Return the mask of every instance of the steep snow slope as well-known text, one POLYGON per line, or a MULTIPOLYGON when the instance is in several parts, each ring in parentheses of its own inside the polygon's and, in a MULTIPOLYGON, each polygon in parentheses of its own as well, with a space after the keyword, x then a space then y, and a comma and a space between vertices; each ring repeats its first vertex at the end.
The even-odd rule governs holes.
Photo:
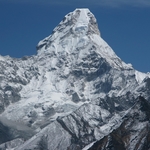
MULTIPOLYGON (((76 10, 66 15, 57 27, 53 30, 52 34, 38 43, 37 48, 37 55, 29 57, 24 57, 20 59, 16 59, 8 57, 0 57, 0 106, 1 118, 5 118, 14 122, 23 124, 32 128, 39 132, 25 143, 17 148, 22 150, 27 148, 39 147, 39 143, 46 142, 48 149, 62 149, 73 148, 80 149, 94 141, 99 139, 108 134, 115 128, 118 126, 122 119, 121 111, 125 111, 131 107, 135 102, 138 95, 143 94, 148 100, 150 86, 149 75, 137 71, 129 64, 124 63, 115 53, 107 43, 101 38, 96 19, 92 13, 87 9, 76 9, 76 10), (47 142, 52 140, 54 141, 48 144, 47 142)), ((9 121, 4 124, 10 127, 9 121)))

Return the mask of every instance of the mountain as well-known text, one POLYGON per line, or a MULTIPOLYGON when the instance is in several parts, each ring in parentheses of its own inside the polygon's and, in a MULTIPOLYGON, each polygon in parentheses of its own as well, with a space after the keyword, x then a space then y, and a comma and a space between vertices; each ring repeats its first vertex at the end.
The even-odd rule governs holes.
POLYGON ((28 56, 18 59, 7 56, 0 56, 0 131, 7 136, 0 138, 1 149, 29 150, 33 149, 40 150, 77 150, 90 148, 94 142, 102 140, 120 127, 125 120, 126 116, 131 108, 137 103, 137 96, 142 95, 149 102, 150 81, 149 74, 142 73, 134 69, 131 64, 127 64, 120 59, 106 42, 101 38, 96 19, 92 13, 87 9, 78 9, 66 15, 56 28, 53 30, 52 34, 39 42, 37 46, 37 54, 29 57, 28 56))
POLYGON ((123 150, 146 150, 150 149, 150 143, 149 145, 150 139, 150 122, 149 124, 150 116, 150 103, 146 101, 143 97, 140 96, 137 101, 137 102, 128 112, 123 118, 123 121, 119 127, 103 138, 95 143, 93 145, 89 150, 104 150, 108 149, 123 150))

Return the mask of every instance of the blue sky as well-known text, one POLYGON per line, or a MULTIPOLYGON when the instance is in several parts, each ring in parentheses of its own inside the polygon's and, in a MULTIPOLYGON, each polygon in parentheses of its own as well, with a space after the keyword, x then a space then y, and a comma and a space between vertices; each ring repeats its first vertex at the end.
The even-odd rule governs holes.
POLYGON ((94 15, 97 19, 102 38, 112 47, 115 52, 121 59, 127 63, 131 63, 135 69, 144 72, 150 72, 150 58, 149 60, 150 52, 150 0, 53 0, 55 1, 49 0, 0 0, 0 54, 4 56, 5 55, 9 55, 13 57, 21 57, 25 55, 31 55, 36 54, 36 46, 38 42, 47 36, 50 35, 54 27, 58 25, 58 24, 66 14, 72 11, 76 8, 89 8, 94 15))

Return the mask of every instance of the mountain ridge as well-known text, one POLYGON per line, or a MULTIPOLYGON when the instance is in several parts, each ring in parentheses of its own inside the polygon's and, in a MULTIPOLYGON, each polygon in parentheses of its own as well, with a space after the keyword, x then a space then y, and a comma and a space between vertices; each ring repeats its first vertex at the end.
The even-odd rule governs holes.
POLYGON ((119 149, 126 150, 132 149, 136 150, 138 149, 142 150, 149 149, 150 147, 148 143, 150 134, 149 135, 150 126, 149 122, 150 118, 149 119, 150 110, 149 112, 150 107, 150 103, 141 96, 139 96, 137 101, 136 103, 128 112, 124 117, 123 121, 120 126, 109 134, 99 141, 93 144, 89 150, 99 150, 110 149, 121 150, 119 149))
MULTIPOLYGON (((37 54, 30 57, 24 57, 19 59, 15 59, 10 57, 0 57, 0 81, 1 79, 0 88, 0 118, 4 118, 11 121, 24 125, 24 129, 21 129, 29 134, 26 130, 26 126, 29 128, 36 134, 26 140, 22 133, 15 131, 17 134, 16 139, 17 137, 21 144, 16 146, 15 150, 32 149, 39 149, 45 145, 45 149, 57 149, 61 150, 76 149, 82 149, 86 146, 101 139, 109 134, 115 129, 124 121, 123 117, 136 102, 138 96, 142 94, 148 101, 150 99, 149 92, 150 86, 149 75, 137 71, 129 64, 124 63, 115 53, 111 48, 100 36, 96 19, 92 13, 87 9, 76 9, 76 10, 68 14, 53 31, 51 35, 39 42, 37 46, 37 54)), ((13 128, 8 121, 5 125, 6 127, 13 128)), ((10 147, 14 143, 10 141, 10 147)))

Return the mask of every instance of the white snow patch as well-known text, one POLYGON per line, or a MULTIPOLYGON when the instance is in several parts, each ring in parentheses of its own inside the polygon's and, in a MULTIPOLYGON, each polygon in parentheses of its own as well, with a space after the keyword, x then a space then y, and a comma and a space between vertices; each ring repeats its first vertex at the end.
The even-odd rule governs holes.
POLYGON ((83 150, 87 150, 91 147, 92 147, 95 142, 95 141, 91 143, 82 149, 83 150))
POLYGON ((140 84, 144 79, 144 78, 149 77, 150 77, 150 74, 149 73, 145 74, 147 73, 138 72, 140 71, 135 70, 135 74, 137 82, 140 84))
POLYGON ((0 61, 5 61, 5 58, 4 57, 0 55, 0 61))

